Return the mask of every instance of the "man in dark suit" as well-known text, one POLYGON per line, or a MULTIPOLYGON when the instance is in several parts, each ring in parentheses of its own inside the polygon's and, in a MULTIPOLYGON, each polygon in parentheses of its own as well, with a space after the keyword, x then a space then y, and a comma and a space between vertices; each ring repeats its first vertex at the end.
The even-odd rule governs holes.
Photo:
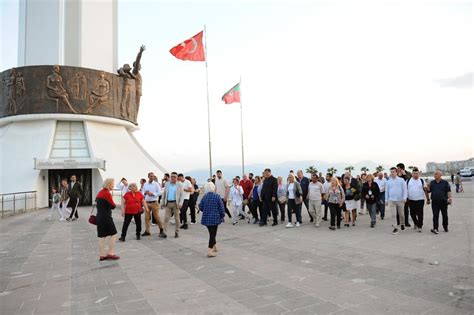
POLYGON ((71 214, 67 220, 68 221, 73 221, 77 219, 78 219, 78 213, 77 209, 81 198, 82 198, 83 193, 83 189, 81 183, 77 181, 76 176, 77 175, 72 175, 71 177, 71 181, 69 193, 69 202, 67 206, 68 208, 72 208, 71 214))
POLYGON ((278 225, 278 210, 276 206, 278 183, 277 179, 271 174, 271 170, 267 168, 264 172, 265 179, 262 186, 261 197, 263 205, 262 210, 261 216, 261 220, 259 226, 267 225, 267 218, 268 214, 269 214, 271 210, 274 222, 272 226, 278 225))

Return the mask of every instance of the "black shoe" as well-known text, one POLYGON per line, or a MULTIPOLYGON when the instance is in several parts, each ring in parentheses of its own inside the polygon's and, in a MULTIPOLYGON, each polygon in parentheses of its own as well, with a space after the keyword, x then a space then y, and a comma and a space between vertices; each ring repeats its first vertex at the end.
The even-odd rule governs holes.
POLYGON ((258 219, 254 219, 253 225, 254 224, 258 224, 259 222, 259 220, 258 219))
POLYGON ((449 232, 448 227, 444 228, 445 233, 446 232, 449 232))
POLYGON ((341 229, 341 226, 339 225, 338 224, 337 229, 341 229))
POLYGON ((314 218, 312 216, 310 219, 310 223, 314 222, 314 218))
POLYGON ((119 241, 124 242, 125 242, 125 236, 124 238, 123 236, 119 238, 119 241))
POLYGON ((405 226, 403 225, 401 225, 401 230, 404 231, 405 230, 405 226))
POLYGON ((431 229, 431 232, 434 234, 439 234, 438 230, 436 229, 431 229))
POLYGON ((175 232, 175 238, 179 238, 179 233, 177 232, 175 232))
POLYGON ((322 219, 323 221, 327 221, 329 220, 325 217, 323 217, 322 219))
POLYGON ((330 230, 334 230, 337 229, 333 226, 330 226, 329 228, 330 230))
POLYGON ((140 240, 141 239, 140 234, 137 234, 136 237, 137 240, 140 240))
POLYGON ((239 216, 239 220, 244 220, 245 218, 246 217, 240 214, 239 216))
POLYGON ((188 229, 188 225, 187 224, 183 224, 183 226, 182 224, 180 228, 186 230, 188 229))
POLYGON ((404 225, 407 227, 411 227, 412 226, 408 223, 404 225))
POLYGON ((163 232, 162 231, 159 235, 160 238, 167 238, 167 235, 163 232))
POLYGON ((375 227, 375 224, 371 224, 370 227, 373 228, 375 227))
POLYGON ((352 226, 355 226, 355 223, 352 223, 352 226))
POLYGON ((399 233, 398 227, 397 229, 396 226, 392 232, 393 235, 395 235, 399 233))
POLYGON ((381 217, 381 220, 384 220, 384 217, 381 217))
POLYGON ((271 225, 274 226, 278 225, 278 222, 275 222, 271 225))
POLYGON ((70 222, 71 220, 71 218, 66 218, 66 221, 70 222))
POLYGON ((145 231, 144 234, 143 232, 141 236, 150 236, 151 234, 150 233, 145 231))

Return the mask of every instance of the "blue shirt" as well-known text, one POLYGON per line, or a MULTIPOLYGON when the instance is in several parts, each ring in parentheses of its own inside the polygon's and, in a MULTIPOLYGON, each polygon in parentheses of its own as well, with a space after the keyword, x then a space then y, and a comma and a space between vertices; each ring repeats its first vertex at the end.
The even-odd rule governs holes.
POLYGON ((434 201, 447 201, 448 199, 448 194, 451 190, 449 183, 445 180, 440 180, 439 184, 436 180, 434 180, 429 183, 429 189, 431 193, 431 199, 434 201))
POLYGON ((387 180, 385 195, 386 201, 403 201, 407 199, 407 185, 404 179, 397 176, 398 177, 394 178, 390 177, 388 181, 387 180))
POLYGON ((259 200, 259 195, 260 191, 258 190, 261 190, 261 185, 255 185, 253 189, 253 193, 252 200, 257 201, 259 200))
POLYGON ((170 183, 169 182, 168 187, 167 201, 176 201, 176 195, 177 185, 175 184, 170 183))
POLYGON ((223 202, 220 196, 216 193, 212 192, 209 192, 204 195, 199 204, 199 208, 202 212, 201 224, 207 226, 214 226, 218 225, 222 223, 225 215, 225 210, 223 202))

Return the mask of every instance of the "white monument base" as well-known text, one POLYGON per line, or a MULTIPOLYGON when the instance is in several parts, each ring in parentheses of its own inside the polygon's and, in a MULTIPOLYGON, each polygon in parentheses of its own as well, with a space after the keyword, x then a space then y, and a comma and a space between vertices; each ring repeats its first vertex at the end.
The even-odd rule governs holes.
POLYGON ((48 207, 49 195, 49 170, 66 169, 91 169, 92 175, 92 199, 99 190, 104 179, 110 177, 115 179, 116 183, 123 177, 127 178, 129 182, 139 182, 140 178, 146 178, 148 172, 153 171, 160 179, 165 171, 143 148, 134 137, 133 132, 138 127, 130 123, 118 119, 84 115, 62 114, 38 114, 30 115, 11 116, 0 120, 0 194, 28 191, 37 191, 37 207, 48 207), (64 159, 51 157, 52 147, 58 121, 83 121, 85 135, 87 140, 90 157, 83 159, 64 159))

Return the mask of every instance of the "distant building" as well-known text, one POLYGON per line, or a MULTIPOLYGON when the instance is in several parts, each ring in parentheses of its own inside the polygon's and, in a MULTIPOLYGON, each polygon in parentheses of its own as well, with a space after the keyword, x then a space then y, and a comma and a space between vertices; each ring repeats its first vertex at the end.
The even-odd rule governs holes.
POLYGON ((471 158, 467 160, 457 161, 448 161, 443 163, 429 162, 426 165, 426 171, 429 172, 434 172, 438 169, 448 172, 457 172, 462 169, 465 168, 470 167, 474 167, 474 158, 471 158))

